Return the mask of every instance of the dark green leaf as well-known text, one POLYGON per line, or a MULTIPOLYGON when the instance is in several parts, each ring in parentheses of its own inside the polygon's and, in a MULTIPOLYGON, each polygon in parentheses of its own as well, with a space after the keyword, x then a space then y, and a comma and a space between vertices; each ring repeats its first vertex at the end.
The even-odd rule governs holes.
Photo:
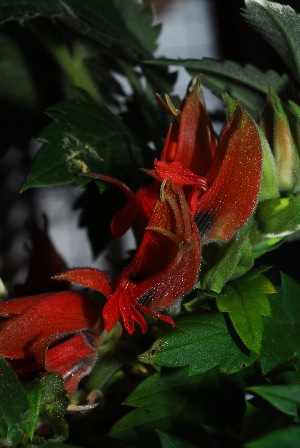
POLYGON ((211 371, 205 374, 191 377, 187 376, 186 369, 167 369, 157 373, 143 381, 134 391, 125 403, 136 408, 116 423, 111 432, 113 437, 130 441, 139 439, 143 441, 143 446, 157 446, 154 439, 153 428, 169 433, 198 446, 199 436, 204 443, 206 436, 202 424, 222 428, 224 424, 236 430, 240 429, 245 406, 243 389, 233 376, 224 375, 216 371, 211 371), (218 401, 218 407, 214 404, 218 401))
POLYGON ((269 300, 271 307, 271 317, 264 318, 264 329, 261 352, 261 362, 262 370, 264 374, 270 371, 279 365, 292 358, 296 354, 300 355, 300 303, 299 299, 300 293, 300 288, 299 284, 289 277, 282 275, 282 286, 278 290, 278 294, 270 296, 269 300))
POLYGON ((107 44, 115 44, 121 47, 124 51, 129 50, 133 58, 135 53, 141 56, 151 54, 150 52, 154 50, 156 46, 156 40, 158 36, 160 27, 152 27, 153 15, 150 8, 146 8, 142 9, 140 2, 133 0, 126 2, 126 7, 123 1, 117 0, 102 0, 99 2, 83 2, 80 0, 66 0, 65 3, 73 9, 77 15, 85 21, 85 27, 82 27, 81 32, 86 34, 90 37, 96 39, 99 43, 103 44, 103 37, 107 38, 107 44))
POLYGON ((284 413, 298 418, 300 406, 300 384, 289 384, 287 385, 279 385, 257 386, 248 388, 251 392, 261 397, 271 404, 274 407, 284 413))
POLYGON ((40 381, 35 381, 27 384, 24 388, 26 394, 30 405, 31 416, 30 420, 26 423, 26 431, 31 440, 33 438, 34 432, 37 425, 39 415, 42 390, 42 387, 40 381))
POLYGON ((246 19, 266 40, 278 53, 282 59, 296 77, 300 78, 300 16, 289 6, 266 0, 245 0, 246 8, 243 13, 246 19))
POLYGON ((64 388, 64 382, 61 376, 57 373, 50 373, 42 377, 40 381, 42 389, 41 394, 41 398, 39 419, 39 423, 41 426, 46 425, 51 425, 52 433, 51 441, 56 442, 62 442, 67 438, 68 432, 68 426, 64 418, 69 402, 67 394, 64 388))
POLYGON ((120 0, 113 0, 113 2, 121 13, 126 26, 132 35, 136 38, 137 42, 150 53, 153 53, 157 47, 157 40, 159 36, 161 28, 161 25, 157 25, 153 26, 154 15, 153 10, 153 5, 147 7, 143 7, 140 1, 135 0, 127 2, 120 0))
POLYGON ((215 313, 203 315, 195 315, 177 320, 175 329, 161 339, 157 340, 149 351, 140 356, 141 361, 158 366, 175 367, 188 366, 189 370, 189 375, 196 375, 217 367, 222 371, 229 373, 237 372, 244 367, 251 365, 255 358, 245 352, 236 344, 231 335, 225 321, 223 314, 215 313))
POLYGON ((64 9, 60 1, 58 0, 0 0, 0 24, 3 23, 14 20, 15 21, 33 19, 40 16, 45 16, 53 18, 62 13, 64 9))
POLYGON ((254 352, 259 353, 261 345, 263 330, 263 316, 270 316, 270 306, 266 294, 271 294, 276 292, 276 290, 270 281, 262 274, 250 274, 249 275, 233 281, 226 285, 218 296, 216 296, 216 300, 219 311, 229 313, 231 321, 237 333, 247 347, 254 352))
POLYGON ((252 441, 246 444, 244 448, 298 448, 300 443, 300 427, 291 427, 275 431, 270 433, 257 440, 252 441))
POLYGON ((96 2, 83 2, 79 0, 67 0, 63 2, 56 0, 0 0, 0 22, 4 23, 10 21, 34 19, 41 16, 50 18, 51 19, 55 18, 61 20, 64 24, 73 29, 78 33, 95 41, 102 46, 107 48, 112 47, 120 54, 124 55, 132 60, 137 61, 139 56, 143 58, 147 56, 148 58, 156 47, 156 40, 160 31, 160 26, 152 26, 153 18, 153 14, 151 8, 143 8, 138 0, 131 0, 125 5, 123 1, 117 0, 103 0, 96 2))
POLYGON ((147 61, 152 64, 182 66, 192 73, 200 73, 203 84, 212 90, 216 95, 221 96, 226 92, 234 98, 242 103, 250 112, 257 113, 262 111, 270 85, 273 86, 275 92, 282 93, 288 88, 288 78, 285 74, 281 76, 273 71, 263 72, 251 65, 242 66, 235 62, 227 60, 223 62, 208 58, 204 58, 200 60, 192 59, 185 60, 175 59, 158 59, 154 61, 147 61))
POLYGON ((29 401, 16 375, 13 371, 7 364, 3 357, 0 360, 0 443, 4 446, 15 446, 27 437, 25 437, 25 427, 30 418, 30 406, 29 401))
POLYGON ((192 445, 189 443, 171 434, 166 433, 162 431, 157 430, 157 433, 161 443, 161 447, 164 448, 196 448, 196 445, 192 445))
POLYGON ((78 185, 86 184, 86 179, 80 178, 79 174, 90 172, 100 173, 115 177, 126 179, 135 161, 132 153, 135 149, 130 143, 129 138, 122 125, 113 114, 87 97, 87 100, 69 101, 58 104, 49 110, 49 115, 53 118, 54 122, 44 129, 40 137, 44 144, 39 151, 28 176, 22 187, 22 191, 32 187, 57 185, 74 181, 78 185))

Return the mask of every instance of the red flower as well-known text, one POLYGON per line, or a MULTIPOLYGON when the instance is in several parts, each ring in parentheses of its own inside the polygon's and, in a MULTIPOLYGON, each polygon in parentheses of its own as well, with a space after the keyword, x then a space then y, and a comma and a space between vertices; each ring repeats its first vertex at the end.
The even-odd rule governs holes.
MULTIPOLYGON (((137 226, 140 232, 144 232, 140 245, 133 259, 120 275, 113 288, 110 287, 108 277, 100 271, 92 269, 74 269, 56 277, 61 280, 68 280, 80 285, 94 289, 104 294, 108 299, 103 311, 104 325, 109 332, 118 320, 122 319, 127 332, 133 333, 135 321, 145 333, 147 326, 141 311, 152 315, 158 310, 169 307, 193 288, 200 270, 200 233, 202 243, 229 240, 248 220, 256 204, 259 192, 262 167, 262 153, 259 135, 255 125, 247 113, 238 105, 217 143, 203 101, 199 80, 192 81, 190 90, 178 112, 167 97, 167 108, 175 117, 175 121, 169 130, 160 161, 155 160, 154 169, 146 171, 156 179, 151 185, 140 189, 134 194, 119 181, 95 174, 89 176, 107 180, 120 186, 130 200, 124 208, 115 215, 112 224, 113 235, 120 236, 130 225, 137 226)), ((161 319, 173 323, 169 317, 157 315, 161 319)))
POLYGON ((190 84, 190 88, 178 112, 168 98, 166 106, 175 117, 175 123, 170 127, 160 161, 155 160, 152 175, 159 180, 167 178, 182 185, 192 185, 193 189, 185 187, 185 192, 190 209, 202 238, 201 243, 218 240, 223 241, 230 240, 249 218, 257 202, 260 186, 262 167, 262 152, 260 139, 256 126, 248 114, 238 105, 224 129, 218 141, 215 139, 205 106, 199 78, 194 78, 190 84), (201 187, 202 175, 205 179, 205 186, 201 187))
POLYGON ((59 292, 19 298, 0 302, 0 315, 8 318, 0 326, 0 354, 8 360, 19 376, 23 376, 27 374, 56 371, 60 373, 64 378, 66 390, 71 394, 75 391, 81 378, 89 373, 96 359, 96 353, 93 345, 99 337, 103 329, 100 306, 81 294, 74 292, 59 292))
POLYGON ((70 270, 54 278, 62 280, 67 280, 82 286, 89 287, 98 291, 109 298, 103 310, 104 325, 109 332, 121 318, 126 329, 130 334, 134 332, 134 322, 139 323, 144 334, 147 328, 146 322, 141 312, 155 315, 161 319, 173 324, 172 319, 166 316, 156 315, 154 311, 169 307, 192 289, 196 281, 200 267, 200 243, 198 231, 190 214, 182 188, 178 186, 173 186, 169 183, 161 188, 161 197, 158 199, 138 250, 130 263, 122 272, 113 289, 109 288, 109 280, 102 272, 95 269, 82 268, 70 270))

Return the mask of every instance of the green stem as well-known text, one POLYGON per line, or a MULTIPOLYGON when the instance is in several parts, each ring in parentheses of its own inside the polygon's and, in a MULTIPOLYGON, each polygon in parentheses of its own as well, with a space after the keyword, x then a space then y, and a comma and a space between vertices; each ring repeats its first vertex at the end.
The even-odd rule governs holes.
POLYGON ((91 55, 89 49, 81 42, 75 42, 71 52, 67 46, 63 44, 55 42, 48 42, 47 45, 52 54, 61 68, 69 78, 73 86, 81 88, 88 92, 95 101, 103 103, 103 99, 95 82, 87 68, 84 60, 91 55))

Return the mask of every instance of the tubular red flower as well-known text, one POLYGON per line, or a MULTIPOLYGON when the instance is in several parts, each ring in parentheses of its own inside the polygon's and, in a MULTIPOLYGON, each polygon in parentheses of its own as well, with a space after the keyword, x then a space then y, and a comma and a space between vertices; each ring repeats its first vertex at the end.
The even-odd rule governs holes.
POLYGON ((19 298, 0 302, 0 315, 8 318, 0 326, 0 354, 8 360, 20 375, 30 372, 40 372, 59 371, 65 379, 65 386, 69 393, 73 393, 82 377, 90 370, 96 358, 95 350, 91 344, 93 340, 100 335, 103 330, 100 306, 81 293, 67 292, 51 293, 19 298))
POLYGON ((134 332, 134 322, 140 325, 143 333, 147 330, 147 325, 141 311, 158 317, 173 325, 173 321, 169 316, 157 315, 155 311, 169 307, 191 290, 195 283, 200 269, 200 243, 198 231, 190 214, 182 188, 168 184, 160 190, 162 195, 158 200, 151 216, 142 241, 135 255, 129 265, 125 268, 114 286, 112 294, 108 295, 105 291, 107 280, 102 272, 91 269, 87 271, 83 268, 70 270, 56 277, 61 280, 68 280, 82 286, 87 286, 108 296, 108 301, 103 308, 103 317, 106 329, 110 331, 121 318, 126 329, 130 334, 134 332))

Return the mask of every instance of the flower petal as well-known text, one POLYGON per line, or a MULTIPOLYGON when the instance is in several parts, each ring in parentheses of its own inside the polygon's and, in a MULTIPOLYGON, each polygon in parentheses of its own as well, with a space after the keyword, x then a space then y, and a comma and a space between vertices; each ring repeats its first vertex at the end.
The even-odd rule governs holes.
POLYGON ((138 189, 133 196, 122 209, 114 214, 111 224, 111 229, 112 235, 116 238, 121 236, 132 226, 133 226, 138 238, 141 238, 144 232, 146 226, 155 206, 159 190, 159 183, 154 183, 138 189))
POLYGON ((51 294, 52 293, 44 293, 46 294, 41 294, 37 295, 24 297, 8 300, 1 300, 0 303, 0 315, 3 316, 8 316, 22 314, 24 311, 35 303, 45 298, 51 294))
POLYGON ((161 160, 168 162, 179 162, 183 167, 188 169, 199 176, 205 176, 210 168, 216 145, 216 139, 205 106, 199 77, 195 77, 191 81, 185 98, 180 108, 174 124, 170 127, 162 153, 161 160))
MULTIPOLYGON (((66 291, 68 292, 55 293, 47 295, 43 295, 42 299, 36 301, 21 314, 13 317, 2 323, 0 327, 0 354, 7 358, 18 359, 28 357, 37 356, 39 360, 43 359, 43 355, 42 350, 46 351, 50 342, 62 336, 75 333, 82 330, 87 329, 98 334, 102 329, 102 325, 100 321, 100 307, 87 297, 79 293, 66 291), (31 352, 34 347, 34 353, 31 352)), ((14 300, 21 301, 21 298, 14 300)), ((25 298, 26 303, 29 298, 25 298)))
POLYGON ((78 386, 80 380, 90 372, 96 360, 96 354, 95 350, 87 341, 86 337, 82 334, 78 334, 67 340, 59 343, 47 351, 45 361, 45 370, 48 372, 57 372, 61 374, 64 380, 66 389, 71 396, 78 386))
POLYGON ((141 243, 136 254, 130 263, 121 274, 115 287, 115 291, 103 308, 103 317, 106 328, 110 330, 121 314, 126 330, 131 334, 134 330, 134 322, 138 323, 144 333, 146 330, 145 321, 139 310, 146 308, 152 311, 170 307, 181 297, 192 289, 196 281, 200 266, 200 244, 198 232, 192 218, 181 187, 168 184, 164 190, 162 186, 161 198, 157 202, 141 243))
POLYGON ((72 282, 77 285, 89 288, 101 293, 102 294, 107 297, 111 296, 112 290, 108 276, 100 270, 91 268, 73 268, 53 277, 54 279, 72 282))
POLYGON ((257 202, 260 186, 262 167, 262 152, 259 134, 254 123, 248 114, 238 105, 233 115, 223 131, 212 166, 207 176, 208 189, 199 200, 197 204, 197 210, 195 218, 203 243, 211 241, 222 241, 231 239, 236 232, 242 227, 249 218, 257 202))

